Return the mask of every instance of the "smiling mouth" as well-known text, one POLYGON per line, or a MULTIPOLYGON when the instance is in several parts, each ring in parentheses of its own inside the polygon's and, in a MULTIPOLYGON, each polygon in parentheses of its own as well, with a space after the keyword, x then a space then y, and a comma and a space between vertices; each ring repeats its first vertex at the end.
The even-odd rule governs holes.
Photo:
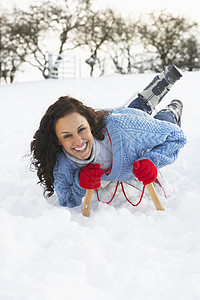
POLYGON ((83 146, 78 148, 79 147, 74 148, 74 150, 80 152, 84 152, 85 148, 86 149, 88 142, 86 142, 83 146))

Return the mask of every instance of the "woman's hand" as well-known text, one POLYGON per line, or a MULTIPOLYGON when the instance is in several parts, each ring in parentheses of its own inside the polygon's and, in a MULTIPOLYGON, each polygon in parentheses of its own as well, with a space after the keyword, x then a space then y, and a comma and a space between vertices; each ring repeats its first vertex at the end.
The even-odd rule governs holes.
POLYGON ((106 172, 103 170, 99 168, 101 168, 100 164, 89 164, 82 168, 79 174, 79 183, 82 188, 87 189, 95 189, 101 186, 101 179, 102 175, 106 172))
POLYGON ((148 159, 142 159, 144 160, 135 161, 133 164, 133 172, 138 179, 138 180, 143 182, 144 185, 146 185, 154 181, 157 177, 157 170, 153 162, 152 162, 148 159))

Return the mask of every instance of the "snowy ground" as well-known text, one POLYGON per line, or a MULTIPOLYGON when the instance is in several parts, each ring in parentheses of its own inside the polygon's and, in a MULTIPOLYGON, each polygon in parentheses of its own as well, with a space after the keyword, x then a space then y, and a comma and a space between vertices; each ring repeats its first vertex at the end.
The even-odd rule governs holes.
MULTIPOLYGON (((110 205, 102 204, 93 199, 90 218, 83 217, 81 213, 82 207, 68 209, 57 207, 55 195, 47 202, 43 197, 41 187, 37 185, 36 173, 29 171, 29 158, 23 156, 29 153, 29 144, 42 116, 49 105, 62 95, 69 95, 77 97, 93 107, 105 107, 120 106, 136 92, 142 90, 155 74, 119 76, 76 80, 44 81, 31 83, 15 84, 0 87, 0 225, 0 300, 7 300, 133 300, 200 300, 200 226, 199 222, 200 206, 199 186, 200 182, 200 119, 199 114, 200 72, 184 73, 182 78, 165 97, 160 105, 161 108, 174 98, 181 99, 184 103, 182 127, 189 141, 175 163, 162 169, 163 183, 169 198, 165 198, 160 189, 158 193, 165 208, 163 212, 157 212, 147 192, 141 204, 135 208, 128 204, 120 192, 110 205)), ((131 190, 133 201, 138 201, 140 193, 135 190, 131 190)), ((111 189, 104 196, 109 196, 111 189)))

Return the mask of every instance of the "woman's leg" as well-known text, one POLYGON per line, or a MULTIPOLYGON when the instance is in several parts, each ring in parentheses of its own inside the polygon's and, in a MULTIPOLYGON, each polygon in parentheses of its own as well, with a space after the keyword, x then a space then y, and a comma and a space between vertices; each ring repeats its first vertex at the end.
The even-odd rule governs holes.
POLYGON ((164 110, 164 109, 160 111, 153 117, 156 119, 169 122, 176 124, 177 124, 177 121, 175 116, 174 113, 169 110, 164 110))
POLYGON ((181 126, 181 118, 182 114, 183 106, 182 102, 179 100, 172 100, 170 104, 164 109, 163 109, 157 113, 154 117, 156 119, 157 119, 173 123, 179 125, 177 126, 181 126))
POLYGON ((144 102, 144 100, 140 97, 139 96, 131 102, 128 106, 128 107, 133 108, 139 109, 148 113, 149 114, 153 113, 152 112, 152 108, 147 104, 149 103, 144 102))

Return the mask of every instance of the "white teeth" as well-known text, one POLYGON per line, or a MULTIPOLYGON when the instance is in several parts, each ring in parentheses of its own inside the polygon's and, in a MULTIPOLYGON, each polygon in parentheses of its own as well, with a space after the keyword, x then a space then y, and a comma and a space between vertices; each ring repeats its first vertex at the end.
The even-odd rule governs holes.
POLYGON ((87 144, 86 143, 83 147, 79 148, 73 148, 77 151, 82 151, 86 148, 87 144))

